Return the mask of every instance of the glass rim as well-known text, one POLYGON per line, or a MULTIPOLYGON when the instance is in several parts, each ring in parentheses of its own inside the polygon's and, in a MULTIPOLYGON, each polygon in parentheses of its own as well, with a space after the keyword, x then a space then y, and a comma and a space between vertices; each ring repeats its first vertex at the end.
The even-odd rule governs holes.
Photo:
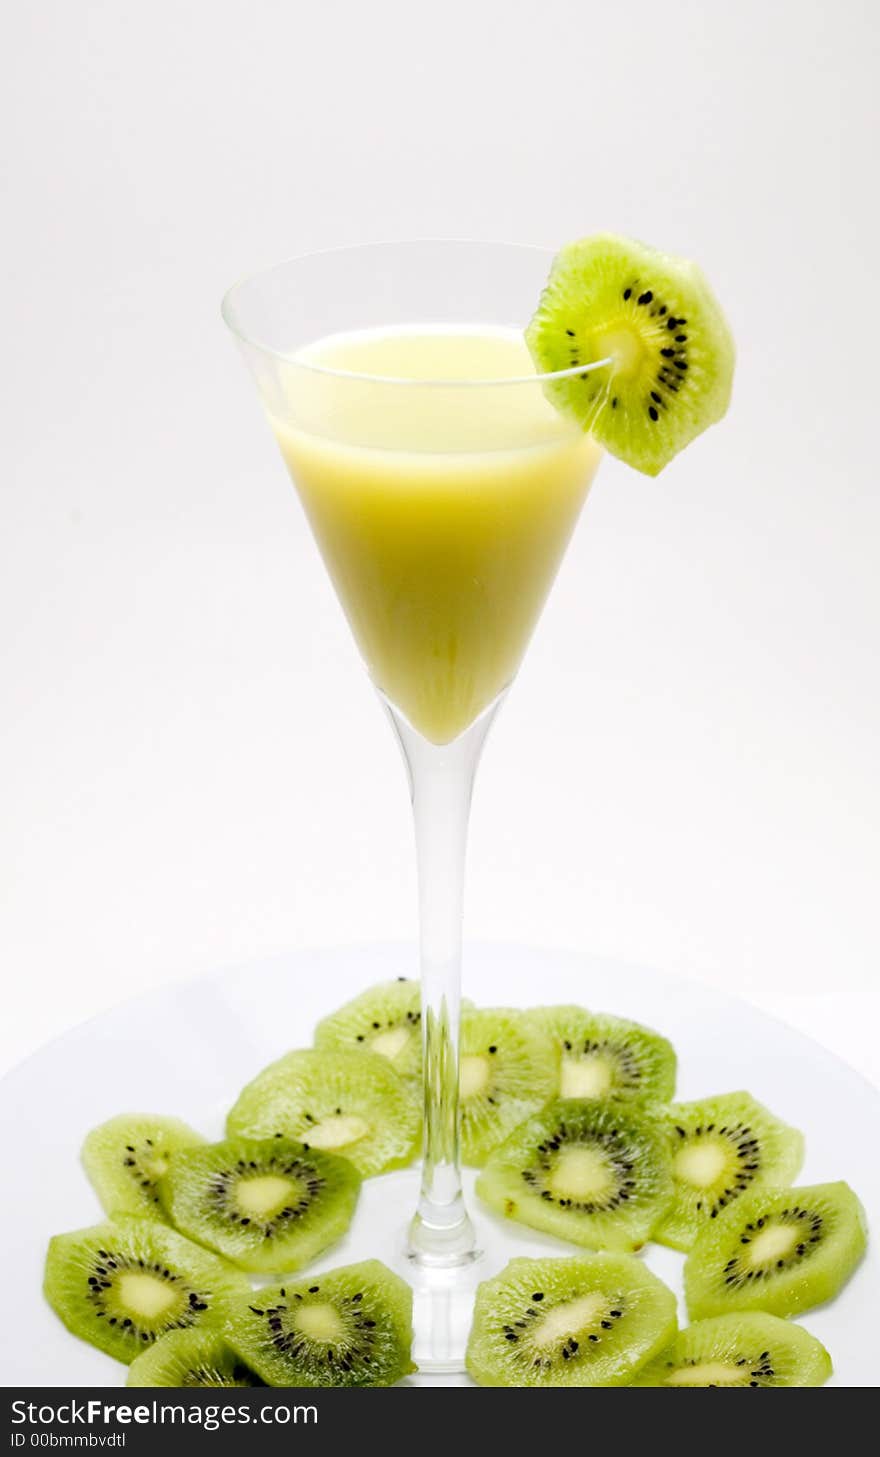
POLYGON ((539 245, 474 239, 425 237, 372 241, 356 244, 344 244, 288 256, 275 264, 253 270, 240 276, 223 294, 220 307, 221 317, 232 334, 240 343, 282 363, 325 377, 386 386, 448 389, 475 388, 479 389, 540 384, 581 377, 615 362, 611 357, 558 370, 525 375, 483 379, 463 378, 421 378, 388 376, 367 372, 338 369, 289 354, 265 344, 234 322, 232 307, 235 296, 246 286, 296 264, 343 254, 398 247, 403 248, 424 246, 489 248, 541 255, 548 259, 548 267, 556 255, 555 250, 539 245))

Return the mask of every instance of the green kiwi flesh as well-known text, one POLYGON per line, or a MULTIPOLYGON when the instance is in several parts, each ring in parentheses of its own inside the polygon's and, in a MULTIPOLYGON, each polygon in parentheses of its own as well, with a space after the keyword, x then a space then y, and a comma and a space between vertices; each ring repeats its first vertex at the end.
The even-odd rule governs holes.
POLYGON ((819 1387, 832 1375, 832 1364, 828 1353, 819 1341, 803 1328, 773 1315, 761 1312, 742 1312, 699 1321, 680 1333, 670 1346, 638 1373, 632 1384, 639 1387, 716 1388, 819 1387))
POLYGON ((175 1153, 159 1186, 163 1205, 172 1224, 191 1239, 215 1251, 247 1271, 270 1273, 299 1269, 346 1233, 358 1200, 361 1176, 348 1160, 281 1138, 258 1140, 242 1138, 175 1153))
POLYGON ((87 1135, 82 1150, 83 1165, 107 1215, 137 1215, 164 1220, 158 1188, 159 1180, 166 1171, 170 1155, 181 1149, 193 1148, 206 1141, 179 1119, 157 1115, 141 1114, 126 1114, 115 1117, 95 1128, 87 1135))
POLYGON ((591 1249, 636 1250, 649 1238, 669 1206, 673 1190, 670 1153, 663 1128, 640 1109, 595 1101, 557 1100, 516 1128, 506 1141, 493 1152, 477 1181, 477 1194, 492 1209, 523 1224, 591 1249))
POLYGON ((229 1316, 228 1336, 243 1360, 271 1386, 310 1387, 389 1387, 416 1369, 411 1358, 412 1334, 412 1292, 407 1284, 376 1259, 314 1275, 301 1282, 261 1289, 238 1301, 229 1316))
POLYGON ((583 370, 546 383, 546 393, 557 408, 575 418, 599 442, 631 466, 655 476, 687 443, 725 414, 731 395, 735 353, 732 337, 721 310, 701 270, 693 262, 667 255, 636 241, 602 233, 570 244, 557 254, 537 310, 526 331, 526 340, 539 372, 583 370), (610 358, 612 363, 592 370, 587 367, 610 358))
POLYGON ((119 1360, 128 1363, 148 1345, 170 1331, 222 1323, 226 1301, 249 1287, 246 1278, 223 1260, 201 1248, 159 1222, 138 1217, 128 1217, 51 1238, 45 1268, 44 1293, 49 1304, 71 1332, 119 1360))
POLYGON ((803 1159, 804 1136, 797 1130, 784 1123, 745 1092, 735 1092, 691 1103, 673 1104, 665 1117, 671 1151, 675 1192, 671 1208, 653 1236, 661 1243, 687 1252, 702 1230, 737 1199, 766 1187, 784 1188, 798 1175, 803 1159))
POLYGON ((676 1303, 674 1295, 641 1261, 627 1254, 596 1255, 578 1257, 512 1260, 498 1276, 479 1285, 466 1359, 467 1371, 479 1385, 497 1387, 620 1386, 629 1384, 638 1369, 671 1343, 676 1331, 676 1303))
POLYGON ((844 1285, 864 1255, 867 1237, 866 1215, 856 1195, 845 1182, 762 1192, 737 1201, 700 1234, 686 1260, 684 1276, 688 1313, 693 1320, 737 1310, 762 1310, 781 1316, 791 1316, 832 1299, 844 1285))
POLYGON ((557 1095, 564 1098, 597 1098, 640 1103, 667 1102, 675 1095, 676 1055, 671 1043, 657 1032, 633 1022, 603 1014, 594 1014, 578 1006, 550 1006, 533 1009, 526 1014, 527 1020, 551 1037, 561 1061, 557 1095))
POLYGON ((243 1090, 227 1118, 227 1135, 261 1139, 279 1135, 349 1159, 366 1178, 411 1163, 417 1152, 421 1128, 421 1112, 411 1084, 397 1075, 387 1058, 376 1053, 323 1050, 292 1051, 260 1072, 243 1090))
POLYGON ((554 1094, 558 1077, 558 1060, 550 1038, 540 1028, 532 1026, 524 1013, 507 1009, 466 1009, 462 1012, 460 1047, 460 1115, 462 1156, 465 1163, 481 1167, 493 1149, 524 1119, 541 1108, 554 1094))
POLYGON ((371 1051, 385 1057, 400 1076, 417 1079, 422 1076, 420 984, 416 981, 401 978, 371 987, 319 1022, 315 1031, 315 1047, 325 1050, 371 1051))
POLYGON ((266 1385, 245 1364, 220 1332, 206 1329, 171 1331, 134 1359, 129 1369, 126 1385, 131 1387, 212 1388, 250 1387, 266 1385))

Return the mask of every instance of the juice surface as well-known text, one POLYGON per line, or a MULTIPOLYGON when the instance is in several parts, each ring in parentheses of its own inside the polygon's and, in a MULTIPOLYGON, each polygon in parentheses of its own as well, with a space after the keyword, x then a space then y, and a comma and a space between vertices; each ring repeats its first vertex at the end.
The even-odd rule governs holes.
POLYGON ((283 386, 283 399, 270 410, 271 423, 362 655, 376 684, 426 738, 440 744, 456 738, 513 679, 598 466, 600 447, 547 403, 521 334, 507 330, 401 329, 334 335, 292 358, 283 386), (357 379, 300 367, 301 362, 372 377, 357 379))

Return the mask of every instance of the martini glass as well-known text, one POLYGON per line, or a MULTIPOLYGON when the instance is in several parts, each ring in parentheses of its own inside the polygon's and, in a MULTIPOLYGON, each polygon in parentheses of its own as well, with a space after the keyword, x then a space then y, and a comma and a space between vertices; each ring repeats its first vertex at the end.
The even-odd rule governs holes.
MULTIPOLYGON (((496 1229, 475 1228, 463 1198, 459 1145, 459 1024, 465 843, 475 771, 488 730, 518 668, 601 458, 597 444, 550 406, 538 376, 522 341, 522 328, 539 298, 552 256, 543 250, 506 245, 418 242, 342 249, 294 259, 237 283, 224 298, 223 315, 242 350, 359 648, 402 747, 413 801, 419 882, 424 1101, 423 1157, 407 1230, 394 1248, 371 1250, 404 1270, 414 1290, 415 1357, 421 1369, 461 1369, 475 1285, 514 1252, 496 1229)), ((395 1215, 390 1213, 383 1241, 390 1248, 395 1215)), ((400 1190, 386 1202, 400 1215, 400 1190)))

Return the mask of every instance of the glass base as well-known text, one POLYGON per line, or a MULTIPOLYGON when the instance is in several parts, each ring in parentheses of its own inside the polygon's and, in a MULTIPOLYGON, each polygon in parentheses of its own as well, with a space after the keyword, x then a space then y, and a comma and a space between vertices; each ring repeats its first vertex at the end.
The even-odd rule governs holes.
POLYGON ((424 1268, 411 1257, 395 1260, 395 1268, 413 1288, 413 1360, 422 1373, 455 1373, 465 1371, 465 1355, 471 1324, 477 1285, 488 1276, 485 1253, 479 1251, 469 1262, 444 1269, 424 1268))
MULTIPOLYGON (((412 1287, 414 1300, 414 1336, 413 1359, 422 1374, 451 1375, 465 1371, 465 1355, 477 1285, 498 1273, 510 1259, 522 1255, 547 1257, 549 1241, 521 1226, 502 1220, 483 1210, 473 1193, 476 1170, 463 1170, 463 1182, 467 1206, 476 1230, 478 1251, 470 1260, 444 1268, 425 1268, 408 1252, 409 1214, 417 1206, 421 1169, 417 1166, 364 1181, 357 1214, 344 1245, 328 1253, 323 1262, 330 1266, 372 1258, 382 1260, 412 1287)), ((412 1384, 420 1384, 416 1375, 412 1384)))

